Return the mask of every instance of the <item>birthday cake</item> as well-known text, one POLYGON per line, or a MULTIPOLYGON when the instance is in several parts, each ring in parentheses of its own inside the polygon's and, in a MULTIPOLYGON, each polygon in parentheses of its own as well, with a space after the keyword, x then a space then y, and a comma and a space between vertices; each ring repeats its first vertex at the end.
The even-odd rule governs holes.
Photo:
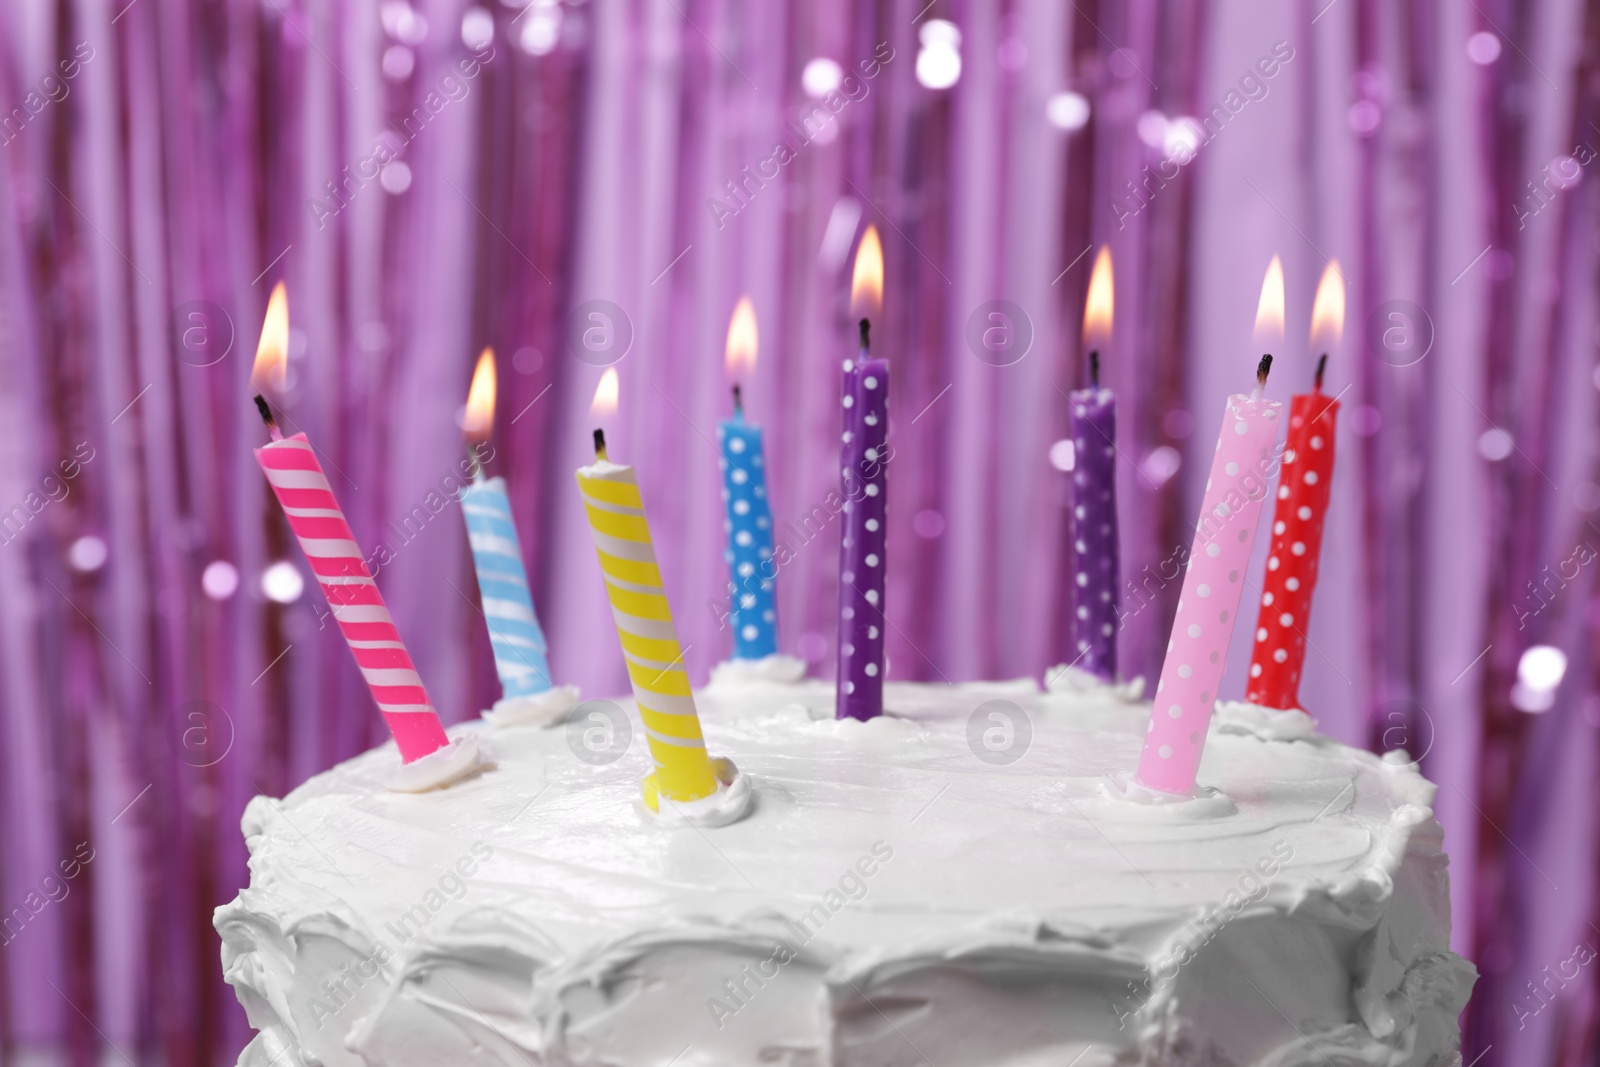
POLYGON ((1156 804, 1118 776, 1138 759, 1152 708, 1124 689, 1029 682, 885 686, 886 715, 864 722, 836 719, 832 683, 774 680, 746 671, 696 692, 709 748, 734 759, 751 795, 740 820, 716 828, 663 825, 641 809, 639 779, 651 767, 632 700, 587 703, 556 725, 459 724, 451 736, 475 735, 486 765, 444 790, 398 793, 385 780, 397 757, 390 743, 315 777, 281 800, 256 797, 243 818, 252 882, 216 914, 225 972, 258 1032, 239 1064, 416 1065, 976 1065, 1283 1067, 1320 1064, 1427 1067, 1448 1062, 1475 970, 1450 950, 1447 866, 1429 784, 1399 753, 1380 758, 1317 735, 1304 713, 1219 704, 1191 798, 1156 804))

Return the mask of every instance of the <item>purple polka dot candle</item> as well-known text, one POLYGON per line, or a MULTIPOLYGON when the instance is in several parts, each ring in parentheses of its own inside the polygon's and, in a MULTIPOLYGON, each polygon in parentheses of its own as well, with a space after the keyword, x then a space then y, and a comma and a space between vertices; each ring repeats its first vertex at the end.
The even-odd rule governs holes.
MULTIPOLYGON (((1072 640, 1069 662, 1107 682, 1115 680, 1117 667, 1119 552, 1115 486, 1115 445, 1116 403, 1113 391, 1100 387, 1098 350, 1090 351, 1090 387, 1069 394, 1070 432, 1073 444, 1072 517, 1069 526, 1074 546, 1072 640)), ((1086 345, 1108 341, 1112 320, 1112 270, 1109 249, 1103 247, 1096 259, 1085 306, 1084 331, 1086 345)))
POLYGON ((1120 575, 1114 482, 1115 398, 1110 389, 1090 388, 1070 394, 1071 430, 1074 447, 1071 532, 1076 553, 1073 579, 1072 656, 1077 667, 1109 682, 1115 679, 1117 660, 1117 587, 1120 575))
MULTIPOLYGON (((861 346, 856 359, 845 361, 841 402, 844 409, 841 468, 844 509, 842 528, 836 717, 864 720, 883 714, 886 544, 886 497, 888 361, 870 356, 868 317, 860 319, 861 346)), ((852 308, 859 312, 877 311, 882 289, 882 252, 876 228, 867 228, 857 253, 852 290, 852 308)))

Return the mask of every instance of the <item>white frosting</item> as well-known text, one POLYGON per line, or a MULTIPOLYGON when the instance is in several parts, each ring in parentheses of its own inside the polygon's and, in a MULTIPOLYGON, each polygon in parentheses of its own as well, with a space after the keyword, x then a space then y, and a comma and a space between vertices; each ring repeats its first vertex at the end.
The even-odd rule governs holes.
POLYGON ((1048 669, 1044 675, 1047 692, 1078 696, 1103 696, 1134 703, 1142 699, 1146 682, 1142 675, 1131 680, 1115 682, 1108 682, 1092 673, 1067 664, 1060 664, 1048 669))
POLYGON ((1314 736, 1316 723, 1305 711, 1297 709, 1279 710, 1241 701, 1217 701, 1210 732, 1253 735, 1264 740, 1290 741, 1314 736))
MULTIPOLYGON (((405 793, 419 793, 447 786, 464 778, 484 766, 486 762, 475 735, 459 733, 444 746, 409 763, 396 763, 388 772, 385 782, 388 790, 405 793)), ((385 746, 386 754, 397 759, 399 754, 390 746, 385 746)))
POLYGON ((758 659, 730 659, 717 664, 712 669, 709 687, 720 689, 745 686, 753 684, 797 682, 806 675, 806 661, 793 656, 779 653, 758 659))
POLYGON ((1136 765, 1149 706, 1042 693, 1036 683, 886 686, 887 716, 865 723, 832 720, 833 684, 811 681, 698 693, 708 745, 759 780, 757 803, 735 824, 663 833, 635 813, 638 779, 649 767, 641 730, 620 760, 597 767, 575 756, 562 729, 496 732, 496 765, 448 790, 414 797, 385 791, 380 778, 393 753, 375 749, 307 782, 281 802, 256 797, 244 814, 252 884, 216 913, 225 970, 259 1033, 239 1063, 409 1067, 440 1064, 729 1065, 993 1064, 998 1065, 1313 1065, 1426 1067, 1451 1056, 1474 968, 1450 952, 1447 868, 1430 785, 1416 771, 1309 733, 1291 745, 1248 733, 1212 732, 1198 777, 1234 810, 1136 803, 1106 787, 1109 776, 1136 765))
POLYGON ((550 726, 565 721, 572 709, 579 703, 580 693, 579 686, 555 686, 539 694, 497 700, 492 708, 482 713, 482 718, 491 725, 500 728, 523 726, 550 726))
POLYGON ((719 827, 738 821, 748 813, 755 798, 750 775, 741 774, 731 760, 719 758, 712 761, 718 781, 717 790, 709 796, 694 801, 673 801, 662 796, 658 801, 658 810, 651 810, 641 799, 636 806, 643 818, 659 825, 670 827, 682 826, 719 827))
POLYGON ((1166 821, 1177 819, 1217 819, 1235 815, 1238 809, 1227 795, 1214 787, 1197 785, 1192 793, 1186 795, 1172 794, 1144 785, 1130 772, 1119 772, 1105 778, 1099 785, 1099 793, 1108 799, 1129 806, 1116 813, 1120 818, 1141 818, 1140 809, 1148 810, 1152 819, 1166 821))

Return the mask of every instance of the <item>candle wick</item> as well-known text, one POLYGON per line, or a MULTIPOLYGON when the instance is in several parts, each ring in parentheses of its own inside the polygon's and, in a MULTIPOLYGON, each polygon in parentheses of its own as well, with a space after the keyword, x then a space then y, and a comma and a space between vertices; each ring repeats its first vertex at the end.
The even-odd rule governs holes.
POLYGON ((1091 350, 1089 357, 1090 382, 1092 388, 1098 389, 1100 384, 1100 363, 1098 350, 1091 350))
POLYGON ((1272 354, 1268 353, 1263 355, 1258 365, 1256 376, 1257 380, 1257 396, 1265 388, 1273 359, 1272 354))
POLYGON ((1315 373, 1314 383, 1316 392, 1322 392, 1324 375, 1328 359, 1328 353, 1323 353, 1319 359, 1315 373))
POLYGON ((254 395, 254 400, 263 422, 268 429, 272 440, 277 441, 282 439, 282 434, 276 423, 269 406, 263 395, 259 393, 254 395))
POLYGON ((471 443, 468 448, 471 479, 474 485, 482 485, 485 479, 479 449, 480 445, 476 443, 471 443))
POLYGON ((859 325, 860 347, 863 353, 870 351, 870 324, 868 318, 864 317, 859 320, 859 325))
POLYGON ((603 428, 596 428, 593 432, 593 436, 595 455, 597 461, 608 461, 607 451, 604 431, 603 428))
POLYGON ((742 390, 740 384, 736 383, 732 387, 732 393, 733 411, 736 416, 742 416, 743 412, 742 403, 742 390))

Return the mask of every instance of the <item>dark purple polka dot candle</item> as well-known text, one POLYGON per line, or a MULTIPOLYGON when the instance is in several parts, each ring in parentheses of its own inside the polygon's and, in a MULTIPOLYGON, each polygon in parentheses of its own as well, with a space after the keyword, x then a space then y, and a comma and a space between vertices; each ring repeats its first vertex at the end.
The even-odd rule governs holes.
POLYGON ((1090 387, 1069 394, 1070 430, 1073 449, 1070 535, 1073 541, 1075 561, 1068 595, 1072 602, 1071 647, 1066 658, 1072 665, 1107 682, 1115 680, 1117 669, 1118 595, 1120 572, 1115 485, 1115 449, 1116 404, 1113 392, 1100 386, 1099 353, 1095 346, 1109 342, 1113 316, 1113 275, 1109 248, 1103 246, 1097 254, 1085 303, 1084 344, 1091 349, 1089 360, 1090 387))
POLYGON ((1115 679, 1117 664, 1119 553, 1115 492, 1115 397, 1111 390, 1094 386, 1070 393, 1070 427, 1074 450, 1071 533, 1074 545, 1072 638, 1071 661, 1079 668, 1109 682, 1115 679))
POLYGON ((884 613, 886 538, 886 491, 888 360, 863 358, 852 371, 851 411, 856 415, 845 455, 842 477, 846 501, 842 557, 838 716, 866 720, 883 713, 884 613))
POLYGON ((844 500, 841 546, 836 717, 864 720, 883 714, 886 544, 886 500, 888 360, 870 357, 868 316, 877 313, 881 304, 883 266, 881 245, 875 227, 867 227, 858 249, 852 286, 852 310, 860 317, 860 348, 855 359, 845 361, 841 400, 844 411, 841 460, 841 483, 844 500))

